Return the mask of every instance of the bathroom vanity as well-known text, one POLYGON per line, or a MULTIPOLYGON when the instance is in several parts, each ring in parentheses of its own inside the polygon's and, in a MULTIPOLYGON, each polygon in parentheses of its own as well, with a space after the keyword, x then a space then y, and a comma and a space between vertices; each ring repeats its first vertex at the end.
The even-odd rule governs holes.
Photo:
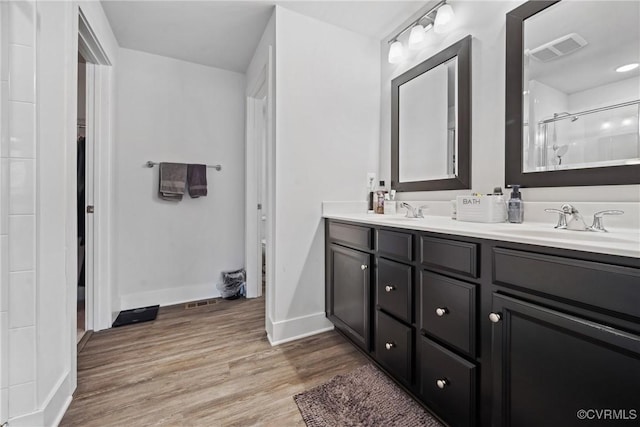
MULTIPOLYGON (((618 422, 632 424, 640 419, 640 246, 637 235, 617 243, 615 237, 578 234, 564 240, 509 233, 509 224, 464 224, 442 217, 430 217, 413 221, 399 216, 339 214, 326 216, 326 313, 338 331, 348 338, 390 376, 444 422, 452 426, 506 426, 577 425, 594 410, 611 409, 618 422)), ((550 227, 547 233, 563 233, 550 227)))

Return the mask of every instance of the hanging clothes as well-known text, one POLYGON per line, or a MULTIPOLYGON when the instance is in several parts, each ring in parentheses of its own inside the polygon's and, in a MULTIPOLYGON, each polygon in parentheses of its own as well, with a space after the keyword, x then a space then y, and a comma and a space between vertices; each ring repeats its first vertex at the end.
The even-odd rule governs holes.
POLYGON ((85 244, 85 182, 86 160, 86 144, 84 136, 79 136, 77 140, 77 219, 78 229, 77 227, 79 257, 78 258, 78 286, 84 286, 85 282, 84 276, 85 244))

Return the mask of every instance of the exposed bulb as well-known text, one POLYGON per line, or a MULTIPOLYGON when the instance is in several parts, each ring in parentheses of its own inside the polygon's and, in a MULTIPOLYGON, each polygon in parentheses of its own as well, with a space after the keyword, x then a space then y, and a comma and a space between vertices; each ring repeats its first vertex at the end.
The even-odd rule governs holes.
POLYGON ((453 21, 455 15, 451 6, 447 4, 445 4, 439 8, 436 15, 434 26, 434 31, 439 34, 446 32, 449 29, 450 25, 453 21))
POLYGON ((388 62, 392 64, 398 64, 403 60, 404 56, 404 49, 402 43, 397 40, 390 45, 388 57, 388 62))

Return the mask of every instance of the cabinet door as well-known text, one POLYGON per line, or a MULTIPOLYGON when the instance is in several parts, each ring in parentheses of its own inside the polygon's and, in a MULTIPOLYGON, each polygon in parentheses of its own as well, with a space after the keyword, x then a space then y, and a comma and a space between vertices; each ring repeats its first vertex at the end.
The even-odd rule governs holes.
POLYGON ((370 286, 371 255, 363 252, 331 244, 330 255, 329 307, 329 319, 339 328, 346 333, 359 345, 368 352, 370 348, 370 310, 369 306, 370 286))
POLYGON ((640 337, 600 324, 499 294, 494 294, 491 321, 496 322, 493 327, 492 360, 494 387, 493 424, 499 426, 580 426, 589 420, 593 426, 617 421, 625 425, 638 422, 640 415, 639 399, 640 393, 640 337))

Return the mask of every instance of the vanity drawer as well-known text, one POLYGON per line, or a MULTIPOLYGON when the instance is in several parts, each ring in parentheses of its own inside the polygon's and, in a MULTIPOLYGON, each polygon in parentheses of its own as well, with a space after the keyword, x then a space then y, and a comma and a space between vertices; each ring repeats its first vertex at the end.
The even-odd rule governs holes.
POLYGON ((420 261, 423 266, 440 268, 475 278, 478 277, 477 254, 477 244, 473 243, 463 242, 426 236, 420 236, 420 261))
POLYGON ((379 255, 397 259, 401 261, 411 262, 413 259, 413 235, 409 233, 386 230, 378 230, 377 235, 377 246, 379 255))
POLYGON ((461 358, 453 353, 424 337, 420 335, 418 369, 420 370, 419 377, 419 391, 424 403, 442 418, 448 424, 452 426, 475 426, 476 400, 476 369, 475 365, 461 358))
POLYGON ((412 383, 412 355, 413 351, 412 334, 412 329, 380 311, 376 310, 376 327, 375 346, 376 360, 397 378, 408 385, 412 383))
POLYGON ((329 223, 329 238, 336 243, 367 250, 373 249, 373 229, 368 227, 359 226, 348 224, 338 223, 331 221, 329 223))
POLYGON ((472 356, 475 356, 475 286, 463 282, 426 271, 422 271, 420 281, 420 305, 419 326, 420 330, 439 338, 472 356))
POLYGON ((412 316, 411 303, 412 299, 413 281, 413 267, 403 264, 381 258, 379 258, 378 262, 376 286, 376 295, 378 307, 387 312, 411 324, 412 316))
POLYGON ((494 268, 494 283, 501 285, 515 286, 612 311, 640 318, 640 304, 638 304, 638 296, 640 292, 640 269, 582 260, 501 248, 494 248, 493 254, 494 268))

